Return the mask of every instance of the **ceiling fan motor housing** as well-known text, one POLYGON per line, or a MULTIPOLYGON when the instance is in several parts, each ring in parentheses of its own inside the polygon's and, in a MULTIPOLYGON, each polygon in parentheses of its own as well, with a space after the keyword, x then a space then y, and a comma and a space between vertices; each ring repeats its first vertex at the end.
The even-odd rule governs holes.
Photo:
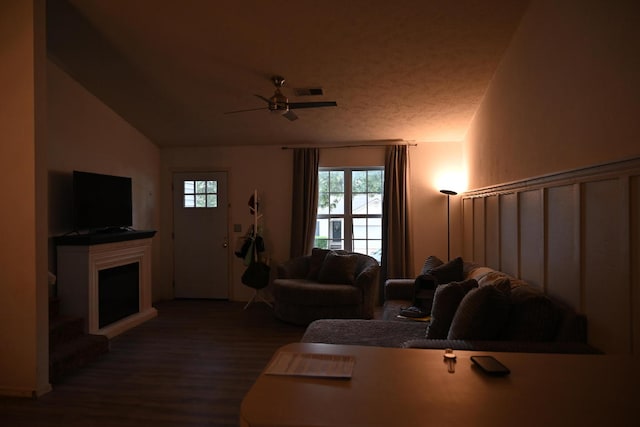
POLYGON ((280 112, 285 113, 289 111, 288 98, 282 94, 279 88, 277 88, 275 93, 269 100, 269 105, 268 107, 270 111, 276 111, 280 112))

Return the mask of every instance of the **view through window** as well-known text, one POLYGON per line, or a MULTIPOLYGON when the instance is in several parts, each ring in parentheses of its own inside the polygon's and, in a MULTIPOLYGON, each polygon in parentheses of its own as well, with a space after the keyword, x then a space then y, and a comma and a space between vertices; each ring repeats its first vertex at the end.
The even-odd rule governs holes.
POLYGON ((326 249, 340 249, 367 254, 375 258, 380 262, 382 247, 382 206, 384 175, 384 171, 382 167, 374 168, 319 168, 319 195, 316 228, 316 234, 314 246, 326 249))
POLYGON ((183 208, 216 208, 218 204, 218 194, 217 181, 212 181, 189 180, 184 181, 183 194, 183 208))

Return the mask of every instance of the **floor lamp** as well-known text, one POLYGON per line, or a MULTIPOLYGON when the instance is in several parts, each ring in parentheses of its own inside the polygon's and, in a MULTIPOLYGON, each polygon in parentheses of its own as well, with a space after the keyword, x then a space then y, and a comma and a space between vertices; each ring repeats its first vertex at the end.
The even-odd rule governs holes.
POLYGON ((450 261, 450 206, 450 196, 455 195, 457 195, 457 192, 450 190, 449 190, 444 189, 439 191, 447 196, 447 245, 448 261, 450 261))

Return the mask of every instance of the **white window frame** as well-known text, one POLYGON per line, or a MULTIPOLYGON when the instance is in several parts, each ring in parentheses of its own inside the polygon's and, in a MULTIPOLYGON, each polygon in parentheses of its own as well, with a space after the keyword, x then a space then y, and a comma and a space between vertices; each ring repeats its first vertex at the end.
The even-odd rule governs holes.
POLYGON ((353 240, 365 240, 368 252, 376 252, 375 256, 379 262, 381 258, 382 238, 382 232, 378 238, 369 238, 369 229, 367 228, 367 234, 366 239, 354 239, 353 220, 358 218, 371 219, 379 219, 380 223, 380 232, 382 225, 382 199, 384 191, 384 167, 380 166, 370 166, 368 167, 319 167, 319 173, 324 172, 335 171, 344 173, 344 205, 342 214, 329 213, 323 214, 317 212, 316 237, 326 237, 319 235, 321 221, 325 221, 329 224, 328 235, 326 236, 328 249, 338 249, 337 245, 332 246, 332 242, 335 242, 332 232, 332 223, 337 220, 342 222, 342 248, 347 251, 353 251, 353 240), (352 209, 353 192, 352 185, 352 175, 354 171, 382 171, 382 179, 380 195, 380 214, 374 214, 368 213, 362 214, 353 214, 352 209), (370 245, 369 241, 379 241, 379 245, 373 245, 373 249, 369 250, 370 245), (379 246, 379 249, 374 249, 379 246))
POLYGON ((215 180, 183 180, 182 185, 182 193, 183 200, 182 207, 186 209, 214 209, 218 207, 218 182, 215 180), (198 184, 202 184, 205 188, 201 191, 198 184), (193 188, 187 189, 187 183, 193 188))

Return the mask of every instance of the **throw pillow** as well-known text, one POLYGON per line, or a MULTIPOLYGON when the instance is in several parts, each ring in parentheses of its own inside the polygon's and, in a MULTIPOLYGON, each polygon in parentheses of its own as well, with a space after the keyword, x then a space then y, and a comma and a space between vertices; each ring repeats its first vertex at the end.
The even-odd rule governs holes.
POLYGON ((461 257, 457 257, 447 263, 431 269, 427 273, 436 278, 439 284, 444 284, 452 282, 459 282, 464 280, 463 267, 463 261, 461 257))
POLYGON ((425 274, 420 274, 422 275, 417 276, 414 282, 414 291, 417 295, 417 293, 422 290, 428 290, 433 291, 438 284, 437 279, 433 276, 425 274))
POLYGON ((504 292, 509 293, 511 289, 511 281, 507 276, 500 278, 489 283, 485 282, 479 281, 478 282, 479 287, 487 286, 491 286, 495 287, 504 292))
POLYGON ((446 339, 452 321, 460 303, 467 293, 478 286, 477 282, 472 279, 461 282, 453 282, 438 286, 435 291, 431 312, 431 320, 427 328, 426 334, 426 338, 431 339, 446 339))
POLYGON ((492 271, 487 274, 477 280, 480 287, 492 285, 495 286, 506 280, 510 280, 509 276, 504 273, 496 271, 492 271))
POLYGON ((558 313, 554 304, 543 292, 526 285, 513 288, 511 292, 511 309, 507 326, 504 332, 504 339, 522 341, 554 341, 558 325, 558 313))
POLYGON ((357 255, 342 255, 332 251, 330 251, 325 258, 318 274, 318 281, 322 283, 333 284, 353 284, 355 281, 357 263, 358 259, 357 255))
POLYGON ((452 321, 447 337, 451 340, 498 340, 506 324, 509 313, 509 291, 496 286, 483 286, 473 290, 466 294, 460 303, 452 321))
POLYGON ((326 256, 330 251, 330 250, 318 248, 313 248, 312 251, 309 269, 306 278, 310 280, 318 280, 318 274, 322 266, 326 256))
POLYGON ((427 258, 425 262, 421 271, 420 275, 423 275, 428 274, 429 271, 444 264, 444 262, 437 257, 432 255, 427 258))
POLYGON ((437 280, 432 276, 425 274, 421 274, 414 280, 414 294, 412 304, 412 306, 419 308, 424 315, 422 317, 430 315, 435 291, 437 284, 437 280))

